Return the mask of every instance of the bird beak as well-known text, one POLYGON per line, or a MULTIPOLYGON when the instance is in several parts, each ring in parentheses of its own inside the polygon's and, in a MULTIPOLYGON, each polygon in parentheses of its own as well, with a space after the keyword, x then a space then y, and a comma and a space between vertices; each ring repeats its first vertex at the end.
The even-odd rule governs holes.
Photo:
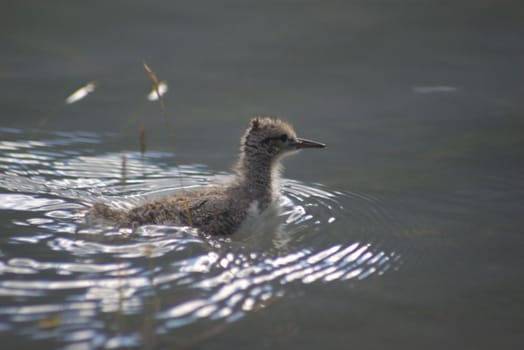
POLYGON ((298 137, 295 143, 295 147, 298 149, 307 148, 325 148, 326 146, 325 144, 310 140, 299 138, 298 137))

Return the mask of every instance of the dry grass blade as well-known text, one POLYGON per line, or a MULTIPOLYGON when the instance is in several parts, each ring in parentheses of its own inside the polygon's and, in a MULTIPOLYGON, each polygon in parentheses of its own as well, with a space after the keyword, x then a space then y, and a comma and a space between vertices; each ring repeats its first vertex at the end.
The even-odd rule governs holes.
MULTIPOLYGON (((173 135, 172 128, 168 119, 165 107, 162 96, 166 93, 168 89, 168 84, 164 81, 159 81, 159 80, 156 74, 144 60, 143 66, 153 85, 153 91, 149 94, 148 99, 151 101, 158 100, 160 104, 162 113, 163 113, 165 118, 169 135, 173 135)), ((193 226, 193 223, 190 208, 186 199, 183 202, 184 209, 189 226, 193 226)), ((145 151, 145 130, 143 134, 141 129, 140 138, 140 143, 141 151, 143 154, 143 148, 145 151)), ((180 176, 180 183, 182 188, 182 179, 180 176)), ((173 143, 173 150, 175 148, 173 143)))
POLYGON ((150 101, 155 101, 159 99, 159 97, 163 96, 169 89, 168 85, 166 81, 161 81, 158 85, 158 89, 154 89, 156 88, 154 86, 146 98, 150 101))
POLYGON ((186 215, 186 216, 189 226, 193 226, 192 218, 189 205, 187 201, 187 200, 184 199, 183 204, 186 215))
POLYGON ((123 183, 125 183, 127 178, 127 158, 125 154, 122 154, 121 161, 121 176, 123 183))
POLYGON ((145 155, 144 154, 146 150, 146 140, 145 129, 144 125, 141 125, 139 131, 139 146, 141 155, 145 155))
POLYGON ((66 98, 65 101, 66 104, 72 104, 81 100, 91 93, 95 90, 97 84, 96 81, 91 81, 75 91, 66 98))
POLYGON ((145 69, 147 74, 152 82, 153 86, 153 88, 156 94, 160 104, 162 112, 165 114, 165 108, 164 103, 162 98, 161 87, 160 83, 157 77, 155 72, 148 66, 146 62, 143 62, 144 69, 145 69))

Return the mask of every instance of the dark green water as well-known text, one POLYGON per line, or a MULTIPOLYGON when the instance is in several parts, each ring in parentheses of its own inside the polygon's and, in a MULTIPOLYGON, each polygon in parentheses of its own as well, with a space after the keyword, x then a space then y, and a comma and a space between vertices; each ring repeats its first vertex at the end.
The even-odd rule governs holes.
POLYGON ((7 2, 0 14, 0 318, 0 339, 7 348, 206 348, 387 348, 518 349, 524 339, 523 219, 524 205, 524 65, 524 6, 518 1, 383 1, 175 2, 166 1, 56 2, 7 2), (151 226, 135 233, 84 225, 82 213, 86 203, 103 200, 121 206, 145 197, 171 193, 181 187, 205 185, 226 173, 236 157, 238 139, 251 116, 258 114, 278 115, 293 123, 299 135, 327 143, 327 150, 306 152, 287 160, 282 205, 284 211, 279 229, 261 228, 235 239, 208 239, 189 229, 151 226), (169 86, 163 114, 159 104, 146 101, 152 84, 142 66, 145 60, 169 86), (97 82, 95 91, 76 103, 64 104, 65 97, 92 80, 97 82), (139 154, 139 127, 146 131, 146 155, 139 154), (122 155, 126 155, 126 174, 122 178, 122 155))

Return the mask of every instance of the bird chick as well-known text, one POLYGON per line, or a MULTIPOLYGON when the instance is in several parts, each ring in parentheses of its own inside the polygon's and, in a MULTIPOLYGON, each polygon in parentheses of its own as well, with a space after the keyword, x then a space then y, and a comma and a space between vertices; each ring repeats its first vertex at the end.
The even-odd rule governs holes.
POLYGON ((96 204, 90 209, 91 215, 112 221, 120 227, 136 227, 149 224, 193 226, 210 235, 224 235, 234 233, 250 213, 261 213, 279 198, 280 160, 285 156, 305 148, 324 148, 325 144, 299 138, 291 125, 279 119, 267 117, 257 117, 252 120, 242 138, 239 158, 234 168, 235 176, 227 183, 221 186, 185 191, 178 194, 143 204, 129 210, 115 209, 103 204, 96 204))

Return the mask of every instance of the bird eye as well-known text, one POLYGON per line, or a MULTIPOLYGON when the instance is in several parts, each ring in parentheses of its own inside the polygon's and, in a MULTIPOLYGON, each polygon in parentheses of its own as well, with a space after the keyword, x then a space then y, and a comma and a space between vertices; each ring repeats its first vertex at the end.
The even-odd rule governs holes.
POLYGON ((283 134, 280 136, 280 140, 283 142, 287 142, 288 141, 288 137, 287 134, 283 134))

